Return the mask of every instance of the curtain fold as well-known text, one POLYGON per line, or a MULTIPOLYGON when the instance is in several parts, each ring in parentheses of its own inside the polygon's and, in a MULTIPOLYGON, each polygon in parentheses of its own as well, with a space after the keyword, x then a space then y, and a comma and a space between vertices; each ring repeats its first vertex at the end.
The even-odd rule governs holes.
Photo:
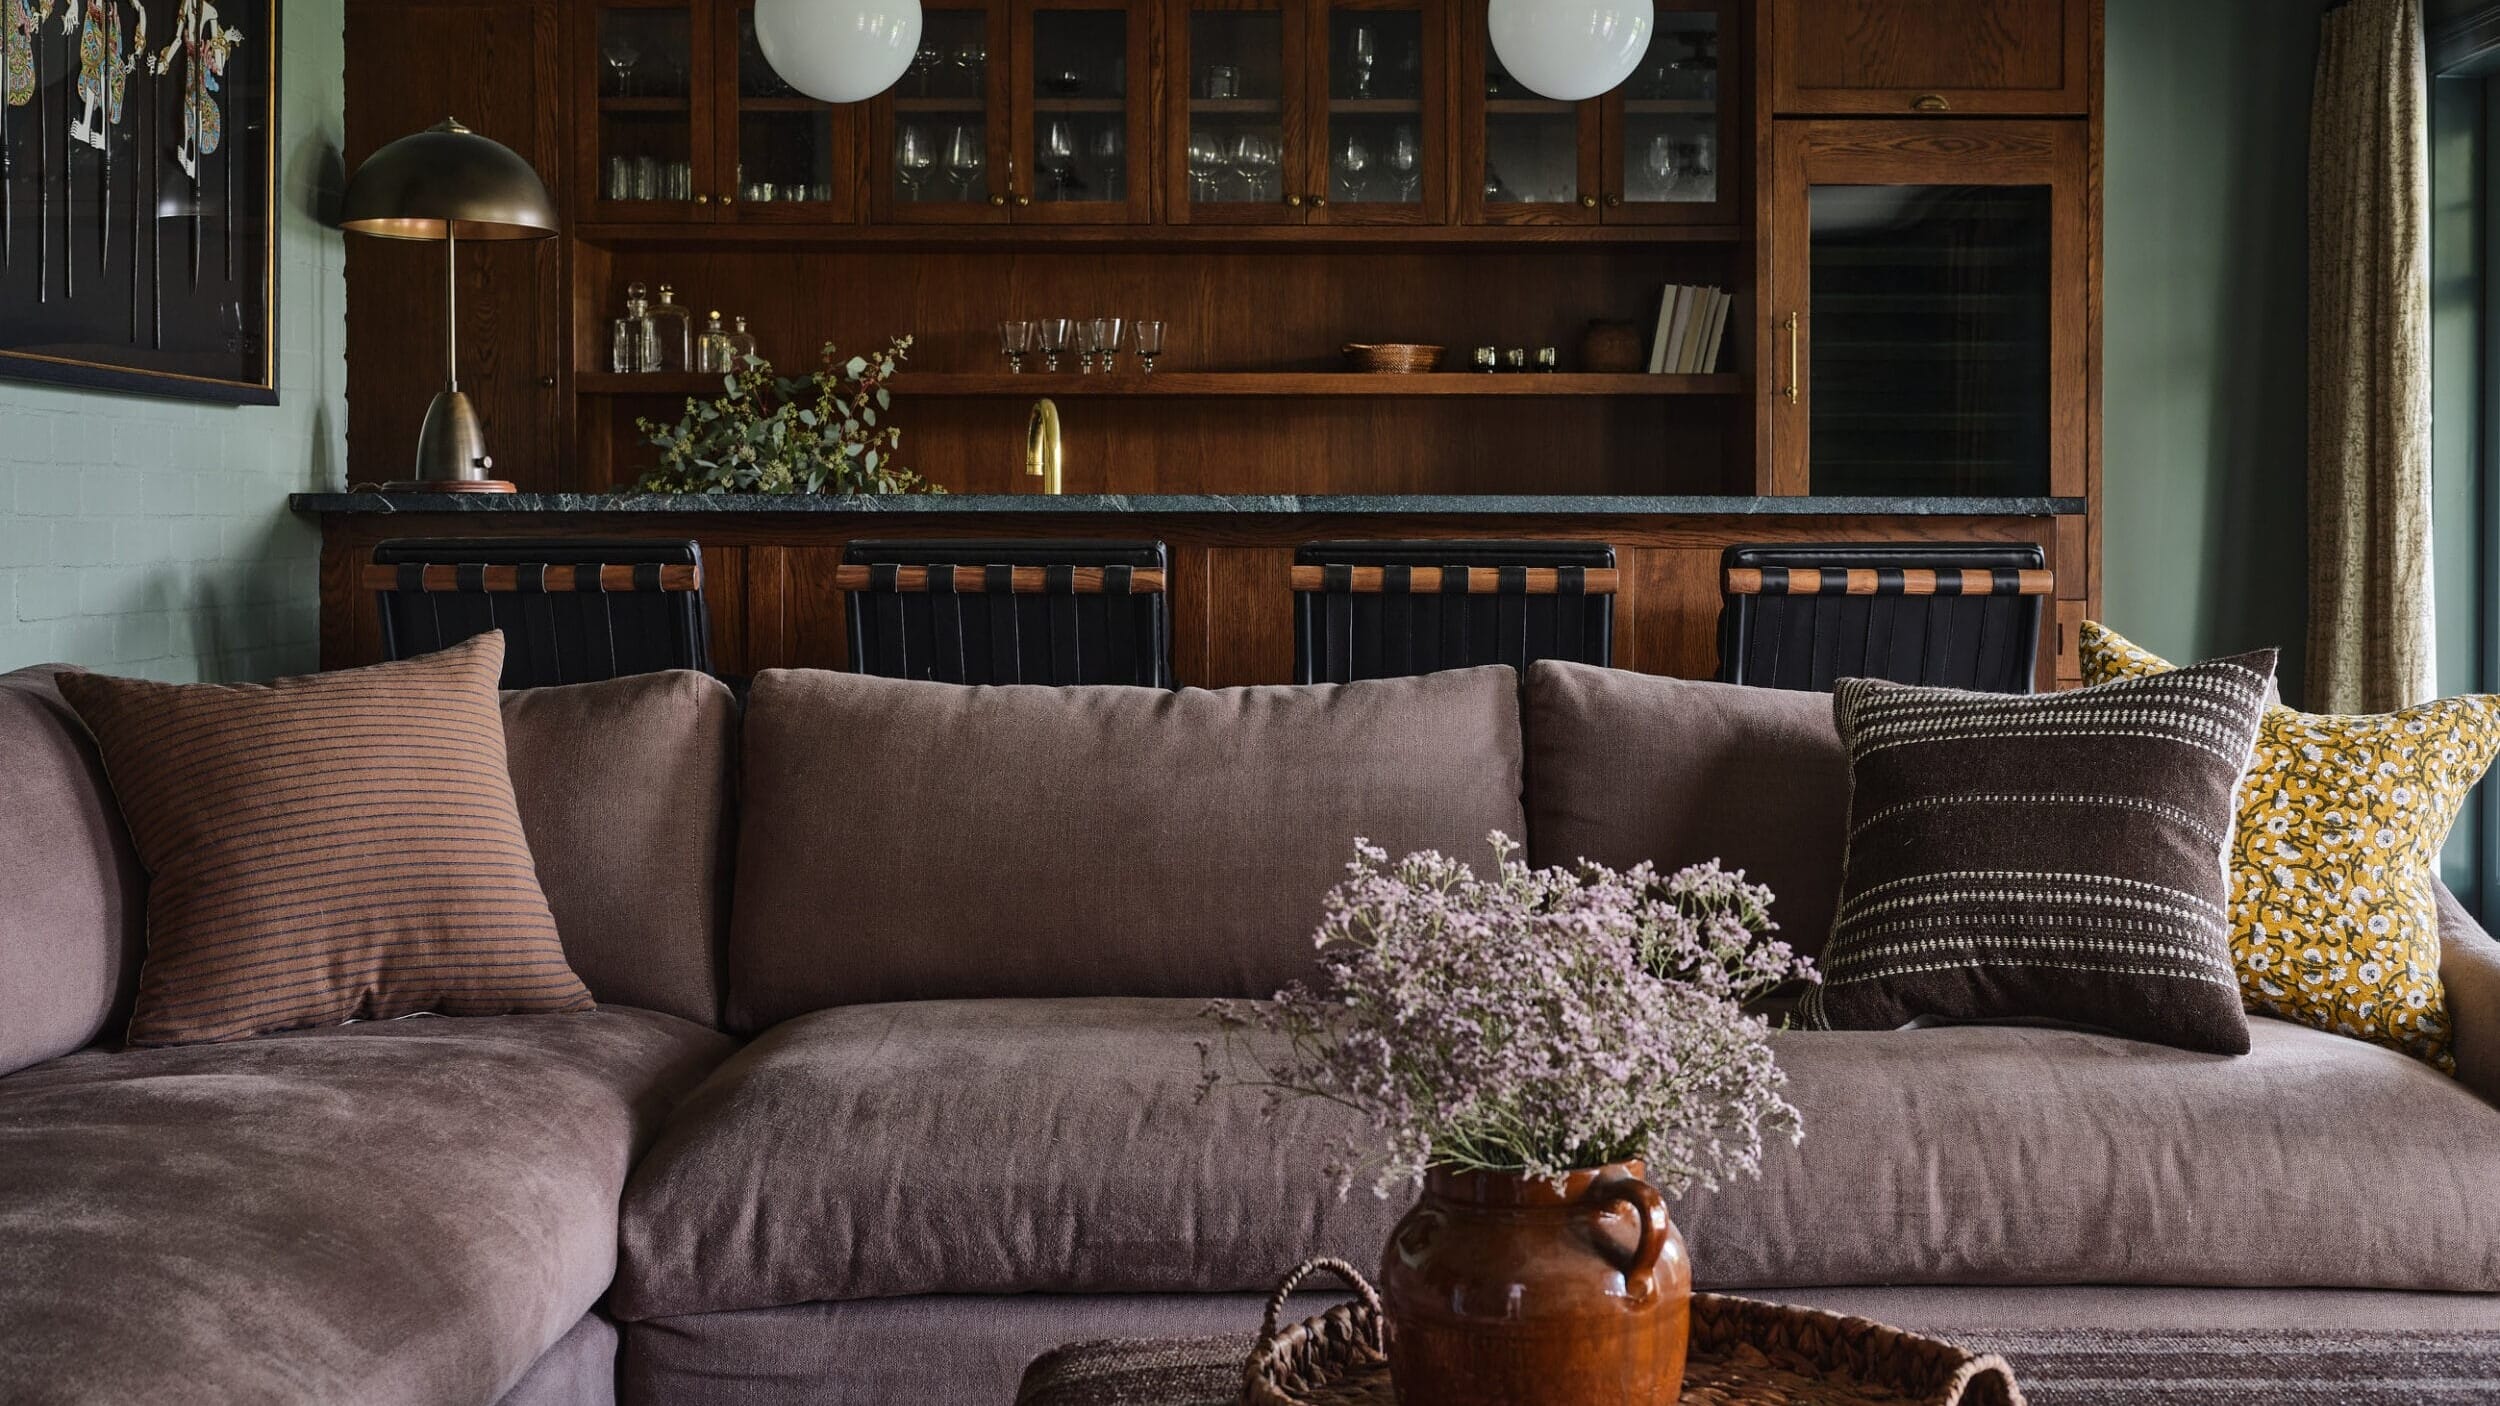
POLYGON ((2324 17, 2311 123, 2310 191, 2309 514, 2310 599, 2306 703, 2312 711, 2384 713, 2435 696, 2430 444, 2429 275, 2426 79, 2418 0, 2350 0, 2324 17))

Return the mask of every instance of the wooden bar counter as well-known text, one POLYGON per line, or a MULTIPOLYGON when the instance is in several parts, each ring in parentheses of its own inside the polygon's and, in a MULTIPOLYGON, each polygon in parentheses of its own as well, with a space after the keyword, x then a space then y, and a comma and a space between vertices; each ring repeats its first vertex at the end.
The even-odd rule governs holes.
POLYGON ((835 579, 845 543, 864 538, 1042 538, 1160 540, 1170 547, 1175 670, 1182 685, 1212 687, 1292 681, 1292 553, 1305 542, 1354 539, 1536 539, 1605 542, 1619 553, 1615 662, 1620 668, 1702 679, 1715 673, 1720 553, 1731 544, 1796 542, 2031 542, 2045 547, 2056 581, 2039 662, 2043 687, 2074 680, 2073 632, 2090 602, 2085 503, 2079 499, 1505 496, 963 496, 868 498, 539 494, 503 495, 297 494, 292 508, 323 524, 321 655, 325 669, 375 662, 381 655, 376 605, 362 578, 376 543, 405 537, 689 538, 702 543, 715 668, 734 675, 781 667, 847 668, 843 598, 835 579))

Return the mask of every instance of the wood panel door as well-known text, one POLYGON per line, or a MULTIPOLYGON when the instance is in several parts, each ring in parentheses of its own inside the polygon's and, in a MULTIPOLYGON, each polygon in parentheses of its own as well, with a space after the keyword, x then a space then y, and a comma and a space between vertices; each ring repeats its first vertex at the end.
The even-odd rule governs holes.
POLYGON ((1015 199, 1030 199, 1030 168, 1017 166, 1018 143, 1011 114, 1012 14, 1009 0, 923 0, 922 48, 901 81, 871 102, 864 176, 872 219, 879 224, 1005 224, 1015 199))
MULTIPOLYGON (((720 167, 715 106, 718 91, 716 19, 725 7, 714 0, 599 0, 574 10, 577 19, 573 55, 578 170, 575 176, 577 218, 590 223, 710 222, 734 178, 720 167)), ((443 54, 463 61, 469 57, 467 46, 455 45, 443 54)))
POLYGON ((1603 220, 1609 224, 1664 224, 1739 225, 1745 222, 1749 149, 1743 137, 1752 124, 1743 120, 1744 37, 1735 0, 1658 0, 1658 29, 1650 52, 1633 78, 1601 98, 1603 220))
POLYGON ((1461 223, 1472 225, 1586 225, 1600 219, 1602 100, 1567 102, 1545 98, 1526 89, 1503 68, 1490 43, 1487 11, 1484 6, 1460 5, 1457 85, 1459 99, 1457 204, 1461 223))
POLYGON ((722 0, 725 6, 716 25, 714 70, 720 81, 715 124, 718 146, 715 169, 728 174, 716 196, 721 218, 747 223, 843 224, 856 222, 863 213, 858 156, 862 135, 861 104, 829 104, 806 97, 782 79, 764 55, 755 30, 753 0, 722 0))
POLYGON ((1773 107, 1777 114, 2082 116, 2091 111, 2096 0, 1776 0, 1763 6, 1770 31, 1767 47, 1773 107))
POLYGON ((2090 262, 2093 257, 2088 124, 2060 121, 1852 120, 1775 122, 1770 136, 1769 287, 1758 312, 1756 375, 1770 395, 1771 492, 1784 495, 2085 496, 2092 450, 2090 262))
POLYGON ((1441 225, 1450 220, 1455 120, 1448 99, 1456 11, 1473 8, 1416 0, 1314 0, 1308 36, 1313 114, 1303 160, 1311 180, 1308 222, 1315 224, 1441 225))
POLYGON ((1014 63, 1011 92, 1017 157, 1031 164, 1027 183, 1014 198, 1012 218, 1019 223, 1097 225, 1151 223, 1155 212, 1156 140, 1153 99, 1159 0, 1015 0, 1014 63))
POLYGON ((1167 223, 1204 225, 1301 224, 1315 176, 1306 168, 1309 140, 1307 7, 1302 0, 1170 0, 1162 28, 1165 125, 1162 144, 1162 207, 1167 223))
MULTIPOLYGON (((559 24, 553 4, 485 0, 357 0, 346 8, 345 164, 351 172, 380 147, 452 116, 521 154, 558 190, 561 105, 536 99, 559 83, 559 24)), ((561 239, 521 242, 472 241, 459 248, 460 377, 487 431, 497 474, 530 491, 558 489, 562 414, 558 380, 562 347, 561 239)), ((425 410, 444 382, 445 337, 442 245, 350 236, 346 242, 349 463, 363 479, 408 478, 425 410)))

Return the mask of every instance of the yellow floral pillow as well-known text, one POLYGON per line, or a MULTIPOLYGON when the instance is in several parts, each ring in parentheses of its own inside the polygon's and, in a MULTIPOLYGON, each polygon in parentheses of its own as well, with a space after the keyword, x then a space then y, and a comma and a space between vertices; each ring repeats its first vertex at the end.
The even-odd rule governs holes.
MULTIPOLYGON (((2500 751, 2500 696, 2464 696, 2377 716, 2309 715, 2279 705, 2267 710, 2243 784, 2230 857, 2233 876, 2229 934, 2245 1002, 2254 1010, 2399 1049, 2444 1068, 2453 1067, 2433 883, 2438 853, 2468 793, 2500 751)), ((2096 623, 2085 622, 2078 641, 2086 684, 2171 670, 2171 665, 2096 623)))

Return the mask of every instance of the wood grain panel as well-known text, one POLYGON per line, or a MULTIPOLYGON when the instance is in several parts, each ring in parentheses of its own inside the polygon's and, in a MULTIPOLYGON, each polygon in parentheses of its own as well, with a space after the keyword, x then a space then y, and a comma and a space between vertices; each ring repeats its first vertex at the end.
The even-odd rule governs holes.
POLYGON ((849 668, 847 597, 838 587, 836 576, 842 557, 842 548, 801 546, 788 549, 788 626, 791 642, 787 667, 838 670, 849 668))
POLYGON ((1291 682, 1293 677, 1292 552, 1290 547, 1245 548, 1223 547, 1207 552, 1206 598, 1209 630, 1204 677, 1181 681, 1212 688, 1291 682))
POLYGON ((760 546, 747 549, 745 615, 747 623, 746 673, 787 666, 792 652, 788 631, 788 547, 760 546))
POLYGON ((1718 579, 1721 548, 1640 549, 1633 554, 1633 575, 1636 579, 1638 653, 1642 672, 1703 680, 1714 676, 1717 668, 1717 626, 1722 600, 1718 579))
POLYGON ((1772 28, 1771 65, 1775 108, 1781 114, 1926 115, 2082 115, 2092 103, 2091 37, 2097 0, 1780 0, 1764 6, 1772 28))

